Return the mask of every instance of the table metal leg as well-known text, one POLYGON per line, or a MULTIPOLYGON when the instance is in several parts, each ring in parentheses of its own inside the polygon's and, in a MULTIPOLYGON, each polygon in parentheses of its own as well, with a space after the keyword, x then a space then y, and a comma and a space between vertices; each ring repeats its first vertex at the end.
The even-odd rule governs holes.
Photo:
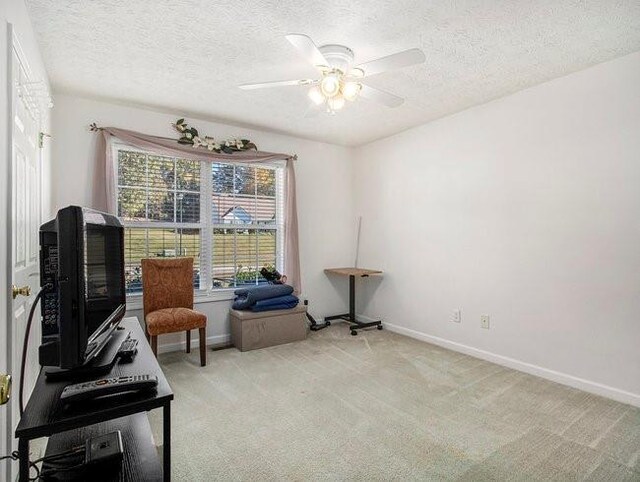
MULTIPOLYGON (((331 316, 325 318, 326 321, 341 319, 349 322, 349 325, 352 335, 358 335, 356 330, 364 328, 377 327, 380 331, 382 328, 382 324, 381 320, 378 320, 370 322, 361 322, 356 319, 356 304, 355 295, 356 275, 349 275, 349 313, 331 316)), ((361 277, 368 277, 368 275, 364 275, 361 277)))
POLYGON ((29 439, 24 438, 20 438, 18 442, 19 462, 19 482, 29 482, 29 439))
POLYGON ((341 319, 347 321, 349 321, 349 314, 347 313, 343 314, 330 316, 324 318, 325 321, 329 321, 341 319))
POLYGON ((163 479, 165 482, 169 482, 171 477, 171 422, 170 403, 168 403, 163 406, 163 479))
POLYGON ((380 319, 372 322, 361 322, 356 319, 355 282, 355 276, 350 274, 349 279, 349 321, 351 322, 350 327, 352 335, 356 335, 358 329, 373 327, 377 327, 378 329, 382 329, 382 325, 380 319))
POLYGON ((349 317, 351 322, 356 322, 355 305, 355 276, 350 274, 349 279, 349 317))

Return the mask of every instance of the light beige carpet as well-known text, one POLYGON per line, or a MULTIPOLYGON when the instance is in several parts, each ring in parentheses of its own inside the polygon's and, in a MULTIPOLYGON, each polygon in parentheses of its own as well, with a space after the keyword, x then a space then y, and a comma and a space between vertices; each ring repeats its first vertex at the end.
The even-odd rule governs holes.
MULTIPOLYGON (((310 335, 306 341, 245 353, 232 349, 208 352, 208 367, 200 368, 197 353, 189 355, 179 352, 161 355, 160 360, 175 394, 172 412, 172 460, 174 481, 221 480, 549 480, 640 480, 640 409, 626 405, 383 330, 366 331, 353 338, 343 323, 310 335)), ((156 440, 161 441, 161 412, 153 411, 151 417, 156 440)))

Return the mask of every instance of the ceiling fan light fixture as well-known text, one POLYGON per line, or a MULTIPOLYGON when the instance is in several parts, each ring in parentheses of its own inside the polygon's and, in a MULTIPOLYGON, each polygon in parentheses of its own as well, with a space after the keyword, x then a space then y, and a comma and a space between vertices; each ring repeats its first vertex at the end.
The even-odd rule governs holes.
POLYGON ((362 85, 357 82, 349 81, 342 84, 341 92, 344 98, 349 101, 354 101, 357 97, 361 89, 362 89, 362 85))
POLYGON ((324 76, 320 84, 320 89, 322 93, 326 97, 330 98, 338 94, 340 89, 340 81, 338 77, 335 73, 329 73, 324 76))
POLYGON ((308 96, 315 105, 320 105, 324 103, 325 99, 325 98, 323 94, 318 86, 312 86, 308 93, 308 96))
POLYGON ((337 111, 343 108, 345 104, 345 99, 343 96, 338 94, 328 99, 327 102, 329 109, 333 111, 337 111))
POLYGON ((302 34, 290 34, 285 37, 310 64, 319 71, 319 78, 261 82, 239 85, 244 90, 291 86, 307 86, 309 98, 314 105, 323 109, 332 115, 344 107, 347 101, 351 102, 361 97, 371 100, 388 107, 397 107, 403 103, 404 99, 385 91, 371 87, 366 83, 366 78, 389 71, 423 63, 427 58, 419 48, 412 48, 353 66, 355 57, 353 50, 346 46, 337 44, 328 44, 318 47, 309 36, 302 34))

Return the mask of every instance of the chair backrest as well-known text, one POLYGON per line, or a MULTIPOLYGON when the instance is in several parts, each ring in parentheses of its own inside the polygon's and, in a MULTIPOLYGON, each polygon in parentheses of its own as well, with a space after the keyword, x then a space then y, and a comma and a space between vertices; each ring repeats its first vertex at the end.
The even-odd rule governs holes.
POLYGON ((194 289, 193 284, 193 258, 181 258, 165 259, 151 258, 142 260, 143 303, 144 315, 157 310, 167 308, 193 308, 194 289))

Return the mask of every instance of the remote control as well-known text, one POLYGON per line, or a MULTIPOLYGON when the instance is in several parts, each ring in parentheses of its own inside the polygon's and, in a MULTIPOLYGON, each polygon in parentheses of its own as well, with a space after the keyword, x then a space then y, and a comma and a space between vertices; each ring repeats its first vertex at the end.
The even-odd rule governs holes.
POLYGON ((144 391, 155 389, 158 383, 156 375, 143 374, 143 375, 124 376, 98 380, 70 385, 64 388, 60 397, 61 401, 72 402, 91 399, 125 392, 144 391))
POLYGON ((123 341, 120 347, 118 352, 118 356, 124 361, 129 362, 133 360, 133 358, 137 353, 137 348, 138 340, 131 337, 130 333, 127 338, 123 341))

